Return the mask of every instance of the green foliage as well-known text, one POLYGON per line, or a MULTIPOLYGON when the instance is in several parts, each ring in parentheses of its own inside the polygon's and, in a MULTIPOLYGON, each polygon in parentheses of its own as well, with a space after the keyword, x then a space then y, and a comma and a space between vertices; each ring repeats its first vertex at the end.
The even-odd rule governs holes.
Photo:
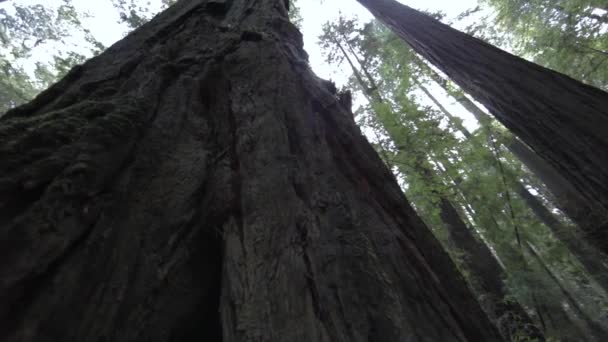
POLYGON ((498 23, 500 29, 510 35, 510 46, 518 53, 531 59, 540 64, 566 74, 603 89, 608 89, 608 37, 606 33, 608 29, 608 7, 605 1, 592 0, 482 0, 487 4, 493 7, 496 12, 495 18, 488 18, 489 23, 479 31, 490 30, 496 31, 495 23, 498 23))
POLYGON ((113 5, 119 11, 120 22, 126 24, 130 30, 135 29, 149 21, 159 10, 163 10, 174 4, 178 0, 162 0, 153 2, 149 1, 129 0, 111 0, 113 5))
POLYGON ((292 23, 297 27, 298 27, 300 30, 303 22, 303 18, 302 18, 300 9, 297 4, 297 0, 289 0, 289 18, 292 23))
POLYGON ((82 32, 85 41, 89 44, 92 51, 97 53, 105 48, 96 40, 87 29, 83 29, 81 20, 86 16, 76 11, 71 0, 63 0, 58 7, 49 7, 39 4, 23 6, 13 1, 0 9, 0 114, 30 99, 66 73, 74 64, 83 62, 86 57, 74 51, 58 51, 51 62, 39 62, 33 63, 32 72, 28 72, 28 62, 36 52, 50 49, 48 45, 57 44, 64 44, 67 39, 78 31, 82 32))
MULTIPOLYGON (((544 270, 532 263, 521 244, 530 241, 540 248, 542 255, 566 281, 570 290, 596 301, 581 300, 589 312, 599 313, 606 303, 606 297, 589 286, 588 277, 574 259, 571 253, 535 215, 515 189, 525 180, 527 187, 534 189, 542 186, 503 145, 510 137, 503 127, 486 120, 474 132, 468 132, 460 119, 438 107, 425 105, 425 97, 434 96, 421 91, 423 87, 438 92, 430 69, 414 52, 388 30, 374 22, 362 25, 355 19, 341 18, 332 23, 326 23, 319 41, 328 63, 347 66, 353 72, 348 85, 364 104, 356 111, 358 121, 385 161, 403 183, 405 193, 419 214, 448 249, 450 245, 438 208, 439 198, 446 198, 461 209, 461 218, 472 225, 494 252, 507 270, 506 282, 512 297, 532 310, 541 302, 544 310, 562 311, 563 295, 544 270), (547 289, 539 293, 538 288, 547 289)), ((548 336, 566 336, 574 332, 569 330, 568 320, 551 327, 548 336)), ((451 82, 442 81, 448 93, 456 101, 466 95, 451 82)), ((464 257, 463 251, 449 249, 456 262, 464 257)), ((469 272, 460 265, 465 276, 469 272)))

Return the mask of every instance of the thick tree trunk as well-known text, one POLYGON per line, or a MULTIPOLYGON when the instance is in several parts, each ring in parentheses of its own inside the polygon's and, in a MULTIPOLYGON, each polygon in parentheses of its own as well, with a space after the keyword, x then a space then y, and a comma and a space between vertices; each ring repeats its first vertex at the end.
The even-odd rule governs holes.
POLYGON ((369 341, 498 341, 502 340, 466 287, 451 261, 405 200, 395 179, 360 133, 348 112, 310 71, 302 47, 301 36, 289 22, 282 0, 194 0, 180 2, 97 57, 74 69, 64 79, 29 103, 7 113, 0 123, 0 339, 4 341, 369 341))
MULTIPOLYGON (((358 0, 416 51, 444 72, 462 88, 487 107, 493 115, 552 165, 577 189, 608 212, 608 111, 608 93, 584 84, 565 76, 521 59, 447 26, 432 18, 394 0, 358 0)), ((593 233, 598 245, 604 252, 608 251, 608 230, 599 228, 593 233)))

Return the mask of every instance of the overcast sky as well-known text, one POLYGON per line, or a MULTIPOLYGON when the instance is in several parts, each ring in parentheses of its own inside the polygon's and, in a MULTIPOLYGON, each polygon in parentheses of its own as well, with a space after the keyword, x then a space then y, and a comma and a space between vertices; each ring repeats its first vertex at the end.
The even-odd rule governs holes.
MULTIPOLYGON (((301 9, 301 13, 304 20, 302 27, 302 32, 304 36, 305 48, 310 56, 310 61, 313 68, 320 77, 331 78, 342 81, 340 75, 336 75, 333 69, 325 63, 317 45, 318 37, 321 33, 323 23, 337 19, 340 12, 346 17, 356 16, 365 23, 373 18, 366 9, 359 4, 356 0, 324 0, 321 5, 321 0, 299 0, 297 3, 301 9)), ((478 0, 398 0, 402 3, 419 10, 427 10, 433 12, 441 11, 445 13, 448 18, 452 18, 468 9, 476 6, 478 0)))
MULTIPOLYGON (((298 0, 297 3, 300 8, 303 19, 302 32, 304 36, 305 47, 310 57, 311 66, 319 76, 326 78, 332 78, 339 82, 342 81, 342 75, 330 66, 326 64, 317 45, 318 37, 321 33, 321 28, 324 22, 335 20, 341 12, 346 17, 356 16, 363 21, 371 20, 372 15, 355 0, 298 0)), ((95 37, 108 46, 123 37, 125 27, 117 24, 118 16, 110 0, 72 0, 77 9, 88 12, 93 16, 85 21, 85 25, 90 28, 95 37)), ((447 14, 447 18, 452 18, 466 10, 475 6, 478 0, 400 0, 400 2, 417 9, 433 11, 442 11, 447 14)), ((58 4, 60 0, 11 0, 24 4, 42 3, 47 4, 58 4)), ((159 6, 160 0, 142 0, 142 3, 150 2, 152 7, 159 6)))
MULTIPOLYGON (((332 79, 340 87, 345 84, 347 78, 351 71, 345 66, 339 69, 326 63, 317 44, 319 36, 322 32, 321 28, 325 22, 337 19, 340 14, 348 18, 356 16, 363 22, 367 22, 373 18, 369 12, 355 0, 298 0, 297 3, 300 8, 303 19, 302 31, 304 38, 305 48, 310 58, 310 64, 317 75, 326 79, 332 79)), ((415 9, 433 12, 442 11, 448 20, 477 5, 477 0, 397 0, 415 9)), ((450 112, 464 120, 464 125, 471 131, 477 128, 477 122, 473 116, 450 98, 437 86, 430 86, 429 88, 450 112)), ((430 99, 420 95, 419 102, 424 105, 433 105, 430 99)))
MULTIPOLYGON (((345 82, 348 74, 326 63, 317 44, 322 26, 325 22, 334 20, 341 14, 348 18, 356 16, 363 22, 371 20, 373 16, 355 0, 298 0, 296 4, 300 7, 303 20, 302 31, 304 38, 305 48, 309 55, 312 68, 322 78, 334 80, 341 87, 345 82)), ((77 10, 89 12, 91 17, 84 21, 84 25, 89 28, 95 37, 105 45, 109 46, 123 37, 127 26, 118 24, 118 13, 112 5, 111 0, 72 0, 77 10)), ((468 9, 476 6, 478 0, 398 0, 401 2, 416 9, 434 12, 441 11, 447 15, 447 19, 451 19, 468 9)), ((439 97, 448 109, 465 120, 465 125, 472 129, 476 127, 475 121, 461 107, 454 104, 446 96, 442 96, 440 89, 433 87, 433 91, 438 93, 439 97)), ((55 5, 60 4, 61 0, 10 0, 0 4, 0 8, 9 8, 11 2, 22 4, 34 4, 55 5)), ((150 2, 153 8, 160 6, 160 0, 142 0, 143 4, 150 2)), ((44 52, 37 52, 38 58, 44 57, 44 52)), ((423 100, 423 104, 428 105, 431 103, 423 100)), ((51 53, 45 53, 50 57, 51 53)))

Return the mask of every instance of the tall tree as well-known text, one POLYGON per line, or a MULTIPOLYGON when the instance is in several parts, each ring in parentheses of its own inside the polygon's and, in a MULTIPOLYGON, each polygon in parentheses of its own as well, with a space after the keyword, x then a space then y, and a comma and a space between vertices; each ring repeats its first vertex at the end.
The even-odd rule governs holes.
POLYGON ((608 8, 603 0, 484 0, 483 2, 492 6, 496 14, 487 19, 491 22, 492 29, 486 22, 482 31, 498 29, 508 33, 510 37, 510 45, 518 55, 523 55, 544 66, 563 73, 604 90, 608 89, 608 37, 605 33, 608 28, 608 8))
MULTIPOLYGON (((558 291, 545 291, 534 293, 536 288, 546 288, 547 278, 544 271, 528 266, 509 244, 530 239, 539 240, 543 245, 543 254, 551 259, 561 271, 560 275, 580 286, 587 287, 588 279, 564 270, 574 269, 567 250, 555 243, 556 236, 569 247, 578 246, 580 241, 571 240, 559 229, 561 225, 537 197, 532 195, 519 180, 527 178, 520 165, 498 146, 501 140, 494 137, 498 129, 490 126, 471 132, 441 104, 425 86, 412 54, 398 38, 376 25, 365 24, 361 30, 356 21, 339 18, 336 22, 325 24, 321 42, 329 63, 348 63, 353 72, 352 80, 353 94, 360 93, 374 103, 373 110, 360 111, 359 121, 369 135, 377 144, 391 169, 403 179, 404 189, 417 211, 442 241, 447 241, 449 248, 491 317, 502 317, 496 320, 500 328, 517 326, 518 322, 496 314, 504 309, 500 287, 487 285, 502 284, 495 278, 503 264, 507 271, 500 274, 509 280, 510 292, 531 307, 539 308, 537 316, 546 330, 548 337, 561 339, 588 340, 594 323, 578 312, 574 321, 568 317, 572 314, 560 307, 563 295, 558 291), (482 241, 476 244, 468 225, 474 222, 496 253, 505 257, 501 266, 491 264, 487 256, 492 254, 482 241), (418 88, 432 100, 449 121, 441 124, 442 115, 431 108, 410 104, 417 101, 418 88), (454 191, 464 194, 463 187, 466 191, 463 208, 474 207, 474 211, 467 210, 469 223, 465 223, 455 204, 459 202, 459 195, 454 196, 454 191), (432 173, 441 170, 450 187, 437 181, 432 173), (464 138, 450 139, 454 129, 464 138), (369 134, 378 128, 374 120, 381 122, 379 134, 369 134), (535 203, 532 212, 525 204, 535 203), (585 327, 578 328, 576 322, 581 322, 585 327), (433 159, 430 163, 424 161, 429 156, 433 159), (541 223, 551 227, 549 232, 541 223)), ((586 310, 600 308, 588 302, 597 290, 591 285, 583 296, 577 296, 586 310)), ((590 265, 598 265, 602 268, 601 260, 580 259, 590 272, 590 265)), ((591 272, 603 284, 600 272, 591 272)))
POLYGON ((328 83, 315 77, 307 64, 300 34, 288 20, 284 0, 181 0, 94 59, 71 70, 67 76, 27 104, 9 111, 0 121, 0 337, 4 341, 182 341, 186 340, 265 341, 498 341, 502 340, 466 287, 451 261, 407 202, 394 178, 355 126, 350 110, 341 105, 328 83))
POLYGON ((430 152, 447 145, 442 140, 449 139, 449 135, 438 129, 440 122, 424 112, 407 96, 396 96, 393 91, 393 97, 390 102, 379 89, 378 84, 368 67, 369 59, 360 57, 351 43, 354 39, 350 38, 355 30, 355 22, 341 17, 335 23, 325 24, 321 42, 330 63, 345 60, 351 69, 357 84, 357 89, 361 89, 371 106, 373 122, 377 122, 396 149, 380 154, 388 157, 386 162, 394 167, 408 184, 406 192, 410 198, 414 197, 417 210, 426 222, 437 230, 445 229, 445 239, 450 251, 459 261, 459 265, 464 272, 471 287, 481 301, 482 308, 496 325, 505 340, 514 341, 520 339, 540 341, 544 338, 523 307, 516 301, 508 297, 508 291, 503 281, 506 275, 490 249, 465 221, 457 206, 449 199, 450 190, 437 176, 428 159, 430 152))
MULTIPOLYGON (((598 89, 591 87, 560 74, 521 59, 454 29, 426 15, 393 0, 358 0, 416 51, 444 72, 461 87, 489 109, 494 116, 557 169, 567 180, 600 206, 603 212, 599 214, 608 218, 608 137, 605 133, 608 128, 608 94, 598 89)), ((598 247, 604 252, 608 252, 608 223, 597 228, 592 237, 598 247)))
MULTIPOLYGON (((592 233, 604 223, 605 217, 599 217, 598 212, 592 208, 592 204, 558 174, 555 170, 520 141, 511 135, 495 130, 496 135, 500 135, 499 141, 504 142, 504 147, 511 152, 543 182, 550 189, 557 206, 561 209, 585 231, 592 233)), ((533 195, 521 182, 515 180, 513 185, 515 191, 527 204, 540 221, 548 227, 560 241, 565 244, 578 259, 586 270, 603 288, 608 290, 608 266, 605 255, 586 243, 583 233, 575 226, 565 226, 542 202, 538 197, 533 195)), ((480 108, 463 94, 456 92, 447 85, 447 80, 443 79, 430 68, 424 68, 437 83, 465 107, 468 111, 474 115, 484 130, 492 129, 492 119, 480 108)), ((418 85, 452 122, 458 119, 446 110, 423 85, 418 85)), ((453 124, 458 127, 465 137, 471 139, 472 135, 464 126, 457 121, 453 124)))
MULTIPOLYGON (((593 232, 597 227, 602 225, 606 217, 600 215, 601 209, 594 206, 594 202, 585 197, 556 171, 551 165, 541 158, 516 137, 496 131, 500 135, 500 141, 504 142, 505 147, 512 153, 531 171, 538 177, 549 190, 555 200, 555 204, 585 231, 593 232)), ((490 127, 493 121, 481 108, 467 97, 462 91, 451 86, 448 81, 436 72, 421 62, 416 62, 425 71, 423 72, 473 115, 481 126, 485 128, 490 127)))

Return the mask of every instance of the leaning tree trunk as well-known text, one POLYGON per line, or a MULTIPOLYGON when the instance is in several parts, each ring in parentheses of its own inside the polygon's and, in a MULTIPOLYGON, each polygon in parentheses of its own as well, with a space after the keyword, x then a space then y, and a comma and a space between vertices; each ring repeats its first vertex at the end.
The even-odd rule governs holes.
MULTIPOLYGON (((518 180, 514 180, 513 185, 516 192, 525 202, 537 218, 549 228, 556 238, 562 242, 578 260, 591 277, 605 290, 608 291, 608 267, 605 263, 605 259, 604 254, 598 251, 590 245, 586 243, 586 240, 579 237, 583 235, 576 227, 567 227, 544 205, 540 199, 535 196, 518 180)), ((470 140, 473 136, 455 117, 436 99, 424 85, 415 80, 414 81, 417 85, 448 119, 451 124, 463 134, 465 138, 470 140)))
POLYGON ((546 225, 557 239, 564 244, 577 259, 592 279, 606 291, 608 292, 608 266, 606 263, 606 259, 603 254, 598 252, 591 246, 586 243, 586 240, 578 238, 581 234, 572 227, 566 227, 557 219, 551 211, 544 206, 540 200, 533 195, 522 185, 518 184, 516 187, 517 194, 522 198, 538 219, 546 225))
MULTIPOLYGON (((524 286, 530 294, 536 316, 544 334, 551 340, 556 338, 560 341, 568 342, 583 341, 590 341, 594 339, 588 330, 584 330, 571 319, 561 302, 561 297, 556 297, 545 293, 544 280, 540 279, 534 279, 533 270, 530 266, 528 261, 525 257, 521 248, 515 248, 508 243, 502 243, 496 251, 508 267, 505 273, 510 275, 514 272, 523 272, 527 274, 519 279, 525 281, 524 286)), ((476 214, 483 211, 485 200, 477 196, 471 196, 460 191, 457 186, 457 189, 460 195, 469 206, 465 206, 465 210, 473 217, 473 221, 480 216, 476 214)), ((490 214, 491 220, 487 221, 485 229, 496 231, 501 230, 500 225, 490 212, 485 214, 490 214)), ((475 222, 476 227, 481 227, 480 222, 475 222)), ((458 186, 458 182, 454 181, 454 184, 458 186)))
MULTIPOLYGON (((516 156, 537 178, 541 180, 550 192, 556 205, 572 220, 580 227, 583 232, 588 232, 592 241, 594 232, 600 227, 607 224, 607 217, 597 205, 585 197, 574 187, 569 183, 548 163, 517 138, 509 134, 508 136, 503 136, 506 148, 516 156)), ((474 116, 481 126, 490 127, 492 118, 459 91, 454 91, 449 88, 447 80, 418 59, 416 63, 423 71, 427 75, 474 116)), ((593 254, 597 252, 593 249, 586 249, 586 254, 593 254)), ((608 271, 605 276, 608 277, 608 271)))
MULTIPOLYGON (((589 334, 596 338, 596 341, 608 341, 608 331, 585 312, 584 312, 574 297, 566 288, 562 283, 559 278, 544 261, 530 242, 526 241, 525 247, 527 251, 539 264, 549 277, 557 286, 568 303, 570 308, 583 322, 585 324, 589 334)), ((605 317, 599 317, 599 319, 603 319, 605 317)))
POLYGON ((498 328, 502 336, 507 340, 514 341, 521 339, 536 341, 545 341, 544 337, 520 303, 508 297, 508 291, 503 281, 506 274, 486 243, 477 238, 470 227, 462 220, 457 210, 452 203, 445 198, 441 198, 439 202, 440 217, 448 232, 448 240, 458 253, 462 253, 461 262, 464 268, 469 274, 468 278, 472 288, 480 298, 481 306, 498 328))
MULTIPOLYGON (((519 303, 508 298, 508 292, 503 281, 504 271, 488 246, 482 241, 477 238, 461 217, 457 209, 445 195, 435 190, 431 190, 431 195, 437 198, 439 215, 444 227, 447 231, 449 243, 454 252, 462 255, 461 264, 468 276, 469 283, 475 294, 483 299, 479 302, 490 319, 497 327, 504 340, 515 340, 519 338, 525 338, 531 340, 544 341, 544 337, 525 310, 519 303)), ((338 40, 333 41, 342 52, 366 97, 370 104, 386 104, 387 102, 380 93, 375 80, 351 49, 361 68, 361 73, 342 46, 338 40)), ((406 136, 402 131, 402 126, 395 118, 377 111, 376 116, 378 121, 394 144, 398 146, 407 146, 406 136)), ((422 154, 414 152, 418 156, 414 162, 413 171, 421 177, 421 181, 430 189, 434 188, 436 174, 426 164, 422 154)), ((402 174, 411 176, 412 168, 398 164, 397 167, 402 174)), ((402 159, 402 154, 407 153, 407 147, 396 152, 396 159, 402 159)), ((467 132, 463 126, 463 132, 467 132)))
MULTIPOLYGON (((608 93, 584 84, 561 74, 539 66, 507 53, 484 42, 451 28, 428 16, 393 0, 358 0, 416 51, 444 72, 462 88, 483 104, 505 125, 552 165, 574 186, 605 210, 604 217, 608 217, 608 128, 608 93)), ((606 223, 592 234, 596 244, 603 252, 608 252, 608 228, 606 223)))
POLYGON ((482 311, 444 251, 410 207, 393 177, 356 127, 351 115, 309 70, 300 35, 288 21, 283 0, 194 0, 181 1, 97 57, 72 70, 65 78, 31 102, 7 113, 0 122, 0 338, 4 341, 452 341, 498 341, 502 340, 482 311))

